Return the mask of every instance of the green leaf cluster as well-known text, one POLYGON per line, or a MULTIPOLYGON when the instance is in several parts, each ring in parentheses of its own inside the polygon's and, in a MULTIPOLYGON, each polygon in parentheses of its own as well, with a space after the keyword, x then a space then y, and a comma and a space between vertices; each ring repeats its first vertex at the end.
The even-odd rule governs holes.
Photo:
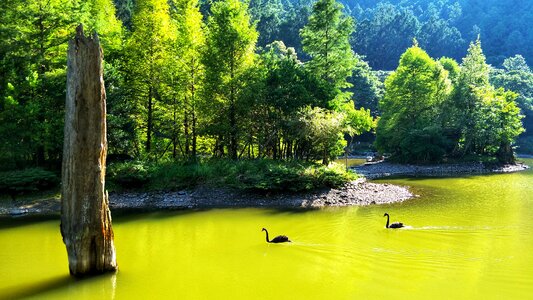
POLYGON ((19 194, 27 193, 45 190, 55 187, 59 184, 59 180, 55 173, 39 168, 31 168, 14 171, 0 172, 0 194, 9 194, 13 197, 19 194))
MULTIPOLYGON (((129 185, 146 184, 150 166, 144 162, 175 160, 197 161, 203 157, 241 158, 271 158, 281 160, 322 160, 325 165, 343 151, 349 140, 375 126, 370 112, 360 106, 356 109, 349 90, 349 78, 357 60, 350 46, 349 39, 354 30, 354 22, 336 1, 319 1, 312 7, 295 6, 287 16, 280 9, 285 4, 276 0, 256 1, 251 10, 248 2, 237 0, 222 0, 211 3, 195 0, 90 0, 86 1, 46 0, 7 0, 2 6, 7 22, 0 24, 0 50, 2 54, 0 84, 6 89, 0 89, 0 134, 5 137, 0 142, 0 161, 4 170, 39 165, 56 168, 61 160, 66 52, 67 42, 73 35, 78 24, 83 22, 86 32, 98 31, 104 52, 104 79, 107 97, 108 153, 117 157, 132 157, 144 163, 127 163, 120 169, 109 168, 110 175, 117 184, 129 185), (307 53, 296 53, 302 46, 288 47, 282 41, 266 42, 282 33, 274 28, 260 40, 257 29, 268 31, 266 27, 283 27, 282 18, 291 18, 306 27, 301 31, 307 53), (31 16, 29 20, 17 21, 21 15, 31 16), (258 9, 259 2, 265 4, 265 9, 258 9), (312 61, 304 62, 300 59, 310 57, 312 61)), ((359 78, 373 94, 376 77, 371 77, 368 65, 362 64, 359 78)), ((299 31, 292 28, 290 34, 299 38, 299 31)))
POLYGON ((472 43, 460 67, 453 60, 446 58, 435 61, 416 45, 410 48, 403 54, 398 69, 387 78, 385 83, 386 93, 380 104, 382 115, 377 127, 376 147, 381 151, 389 153, 397 160, 411 162, 421 162, 440 161, 446 158, 472 157, 472 155, 496 157, 500 162, 506 163, 515 161, 512 147, 518 135, 524 131, 521 121, 522 116, 516 102, 517 94, 501 89, 495 89, 489 82, 489 67, 486 63, 481 47, 480 39, 472 43))
POLYGON ((114 189, 129 189, 141 187, 151 190, 173 190, 187 188, 192 188, 199 185, 218 187, 223 186, 243 190, 263 192, 298 192, 327 187, 339 187, 347 181, 353 180, 357 177, 354 173, 347 171, 343 165, 333 163, 327 166, 310 162, 296 161, 286 162, 268 159, 242 160, 237 161, 220 159, 211 159, 193 163, 186 161, 177 161, 154 163, 130 162, 112 164, 109 168, 109 180, 114 189))

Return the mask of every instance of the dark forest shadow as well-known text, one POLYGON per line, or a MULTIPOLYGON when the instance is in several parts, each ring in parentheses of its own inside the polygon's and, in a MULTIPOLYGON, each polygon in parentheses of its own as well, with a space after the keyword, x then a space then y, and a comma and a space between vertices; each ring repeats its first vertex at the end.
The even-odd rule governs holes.
MULTIPOLYGON (((137 221, 141 221, 144 219, 163 219, 205 212, 213 210, 225 210, 260 209, 264 210, 269 214, 302 214, 307 212, 319 210, 319 207, 302 207, 264 206, 243 205, 245 206, 229 207, 188 208, 187 209, 179 208, 166 208, 156 209, 152 208, 148 209, 143 208, 113 209, 111 211, 113 223, 125 223, 137 221)), ((60 222, 60 215, 56 214, 52 215, 49 214, 45 215, 23 215, 14 217, 8 216, 0 216, 0 230, 32 225, 33 224, 51 221, 55 221, 60 222)))
POLYGON ((12 217, 8 216, 4 216, 0 217, 0 230, 4 229, 8 229, 18 227, 31 225, 37 223, 47 222, 53 220, 57 220, 59 223, 60 217, 57 213, 56 215, 38 215, 20 216, 12 217))

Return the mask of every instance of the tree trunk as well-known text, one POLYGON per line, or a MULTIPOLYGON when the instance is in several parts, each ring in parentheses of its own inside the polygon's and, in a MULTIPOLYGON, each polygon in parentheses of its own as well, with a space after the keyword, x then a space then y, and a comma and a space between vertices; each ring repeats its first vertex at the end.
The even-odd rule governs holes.
POLYGON ((105 191, 105 171, 107 150, 106 129, 106 99, 102 68, 102 52, 97 35, 92 38, 84 37, 82 25, 79 25, 75 39, 69 41, 67 75, 67 89, 62 170, 62 188, 61 231, 68 255, 70 274, 76 276, 95 274, 116 270, 117 266, 108 197, 105 191))
POLYGON ((177 126, 177 108, 176 110, 177 104, 176 97, 174 97, 173 100, 173 125, 172 136, 173 152, 172 156, 174 160, 177 156, 177 138, 178 130, 176 130, 177 126))
POLYGON ((186 95, 184 98, 184 116, 183 125, 184 129, 185 145, 185 155, 188 159, 189 158, 190 150, 190 142, 189 121, 189 107, 188 98, 186 95))
POLYGON ((231 61, 230 66, 230 96, 229 119, 230 135, 229 148, 229 152, 231 159, 236 160, 237 158, 237 132, 236 109, 236 104, 235 75, 235 70, 234 65, 235 55, 233 55, 234 51, 232 51, 231 61))
POLYGON ((145 147, 147 153, 150 153, 151 151, 152 129, 153 131, 153 97, 152 99, 153 92, 153 88, 151 84, 149 87, 148 97, 147 114, 147 138, 145 147))
POLYGON ((195 110, 193 110, 192 113, 192 157, 195 162, 197 158, 197 129, 196 131, 197 122, 195 110))
POLYGON ((497 157, 500 163, 515 163, 515 159, 513 151, 510 143, 502 141, 499 148, 497 152, 497 157))
POLYGON ((197 140, 196 121, 197 123, 196 116, 196 101, 195 94, 196 88, 195 67, 195 60, 193 57, 191 65, 193 66, 191 69, 191 108, 192 130, 192 158, 195 162, 196 161, 197 151, 197 140))

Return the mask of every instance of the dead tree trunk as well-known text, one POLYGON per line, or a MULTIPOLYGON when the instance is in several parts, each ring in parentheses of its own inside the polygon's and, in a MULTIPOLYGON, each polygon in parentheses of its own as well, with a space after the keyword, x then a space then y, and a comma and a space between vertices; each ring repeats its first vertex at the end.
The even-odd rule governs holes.
POLYGON ((102 51, 96 33, 92 38, 84 36, 81 24, 77 29, 76 39, 69 41, 67 71, 67 92, 65 112, 64 143, 62 169, 62 188, 61 233, 67 250, 71 275, 78 276, 101 273, 117 269, 114 241, 108 198, 105 188, 105 173, 107 149, 106 130, 106 97, 103 79, 102 64, 102 51))

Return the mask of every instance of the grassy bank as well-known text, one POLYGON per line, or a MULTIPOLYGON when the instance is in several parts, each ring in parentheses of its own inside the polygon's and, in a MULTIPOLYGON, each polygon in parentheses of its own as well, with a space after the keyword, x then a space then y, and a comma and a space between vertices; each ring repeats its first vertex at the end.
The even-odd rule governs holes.
POLYGON ((293 162, 270 160, 243 160, 237 161, 216 159, 218 160, 208 160, 197 163, 177 162, 153 163, 136 161, 111 164, 107 171, 108 189, 113 190, 140 188, 148 190, 172 190, 192 188, 198 185, 221 186, 244 190, 281 192, 288 191, 293 192, 310 190, 323 187, 337 187, 348 181, 355 179, 356 175, 350 171, 346 171, 343 165, 333 163, 328 166, 313 163, 297 161, 293 162))
MULTIPOLYGON (((109 165, 107 169, 107 190, 112 191, 122 191, 131 189, 153 191, 169 191, 194 188, 199 185, 205 185, 215 187, 225 187, 260 192, 293 192, 306 191, 324 187, 337 187, 348 181, 353 180, 357 177, 354 173, 345 170, 344 164, 333 163, 328 166, 308 162, 296 161, 290 162, 265 159, 261 160, 243 160, 237 161, 217 159, 211 159, 195 163, 170 161, 166 162, 153 162, 135 161, 115 163, 109 165)), ((59 189, 60 174, 40 169, 26 169, 16 171, 0 172, 0 200, 27 200, 52 195, 57 196, 59 189)))

